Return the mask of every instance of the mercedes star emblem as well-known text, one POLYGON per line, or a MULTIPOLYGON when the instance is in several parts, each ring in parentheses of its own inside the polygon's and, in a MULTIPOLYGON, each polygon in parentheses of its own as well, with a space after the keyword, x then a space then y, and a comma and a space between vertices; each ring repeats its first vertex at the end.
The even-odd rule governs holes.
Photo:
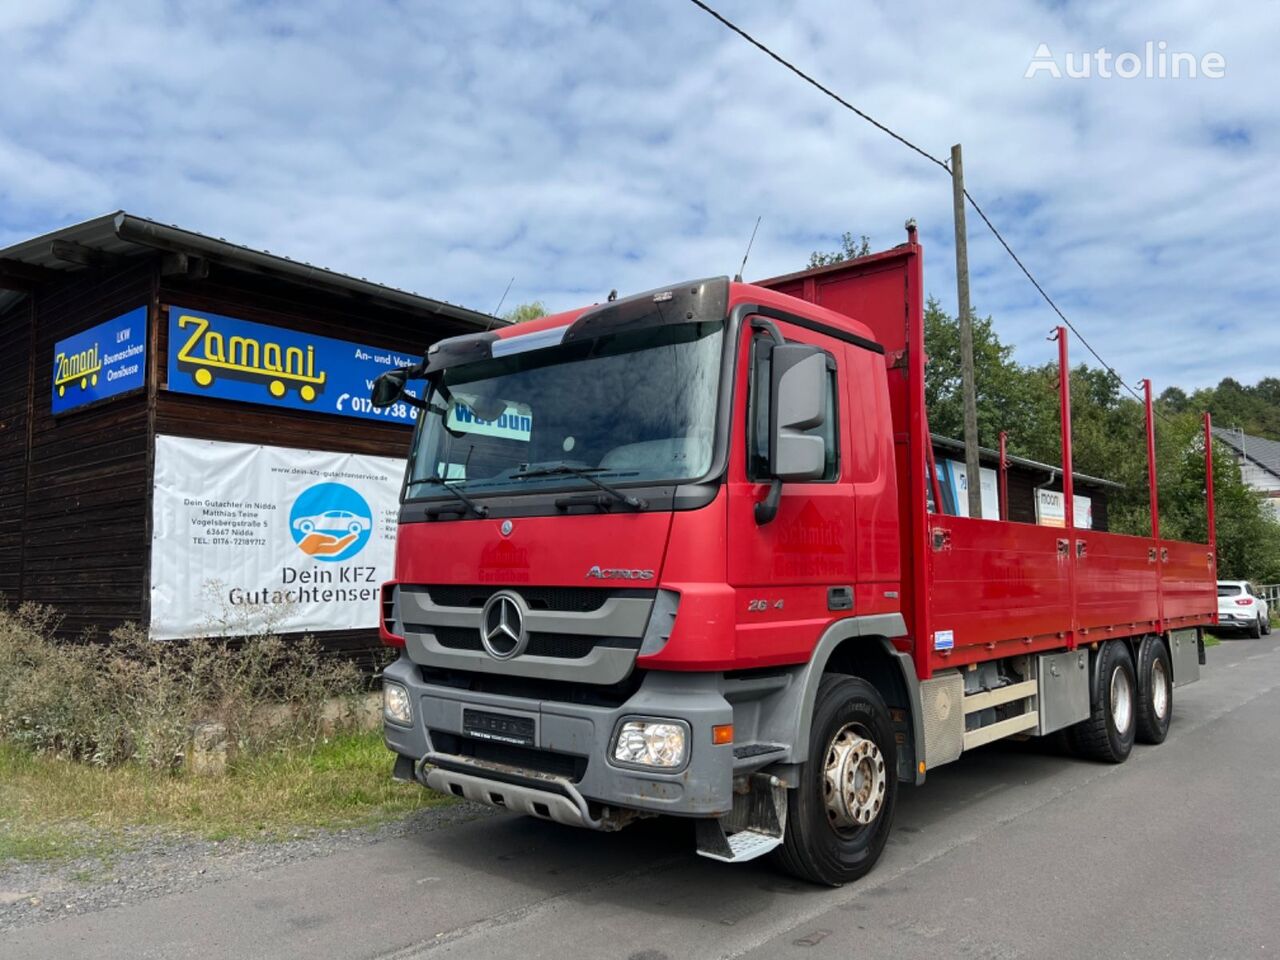
POLYGON ((511 520, 504 520, 501 525, 500 529, 503 536, 509 536, 513 529, 513 524, 511 520))
POLYGON ((523 652, 528 642, 528 636, 524 626, 524 606, 518 595, 508 591, 498 591, 490 597, 482 610, 480 630, 482 644, 487 652, 496 659, 509 659, 523 652))

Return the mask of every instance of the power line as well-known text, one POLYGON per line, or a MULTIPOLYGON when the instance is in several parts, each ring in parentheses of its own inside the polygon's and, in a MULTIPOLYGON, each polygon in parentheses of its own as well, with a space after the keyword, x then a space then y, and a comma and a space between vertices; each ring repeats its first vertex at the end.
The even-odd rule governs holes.
POLYGON ((694 4, 767 55, 838 103, 921 156, 946 170, 946 164, 923 149, 853 105, 740 28, 701 0, 690 0, 694 4))
MULTIPOLYGON (((938 158, 857 107, 773 50, 701 0, 689 1, 788 70, 848 110, 951 175, 949 164, 938 158)), ((1140 401, 1144 400, 1097 351, 1063 312, 1017 255, 967 189, 963 192, 966 199, 1014 262, 1053 311, 1103 367, 1130 393, 1140 401)), ((1156 410, 1159 416, 1173 423, 1162 411, 1156 410)))

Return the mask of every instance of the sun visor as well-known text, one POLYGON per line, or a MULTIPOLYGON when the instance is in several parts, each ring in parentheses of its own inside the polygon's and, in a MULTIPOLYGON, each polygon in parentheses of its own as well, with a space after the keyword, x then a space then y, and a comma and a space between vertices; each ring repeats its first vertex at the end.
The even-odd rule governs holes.
POLYGON ((691 322, 718 322, 726 317, 729 292, 729 279, 725 276, 671 285, 607 303, 586 311, 565 332, 563 343, 596 338, 625 330, 631 331, 648 327, 691 322))

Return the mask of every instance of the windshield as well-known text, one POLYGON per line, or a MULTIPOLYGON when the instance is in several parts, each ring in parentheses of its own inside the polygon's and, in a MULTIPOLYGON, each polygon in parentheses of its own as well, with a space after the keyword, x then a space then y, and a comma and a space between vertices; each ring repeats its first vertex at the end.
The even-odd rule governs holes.
POLYGON ((448 415, 430 414, 420 423, 410 460, 406 499, 450 497, 440 481, 473 497, 496 493, 524 493, 553 487, 597 489, 583 472, 611 486, 700 479, 711 467, 724 324, 702 322, 653 327, 461 365, 444 371, 443 390, 436 390, 432 399, 439 405, 448 397, 448 415))

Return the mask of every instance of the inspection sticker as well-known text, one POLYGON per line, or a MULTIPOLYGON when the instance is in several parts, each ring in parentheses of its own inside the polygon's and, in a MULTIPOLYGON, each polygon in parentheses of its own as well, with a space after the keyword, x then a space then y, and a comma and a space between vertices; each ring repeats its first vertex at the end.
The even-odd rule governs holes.
POLYGON ((951 650, 954 646, 954 634, 952 630, 934 631, 934 650, 951 650))

